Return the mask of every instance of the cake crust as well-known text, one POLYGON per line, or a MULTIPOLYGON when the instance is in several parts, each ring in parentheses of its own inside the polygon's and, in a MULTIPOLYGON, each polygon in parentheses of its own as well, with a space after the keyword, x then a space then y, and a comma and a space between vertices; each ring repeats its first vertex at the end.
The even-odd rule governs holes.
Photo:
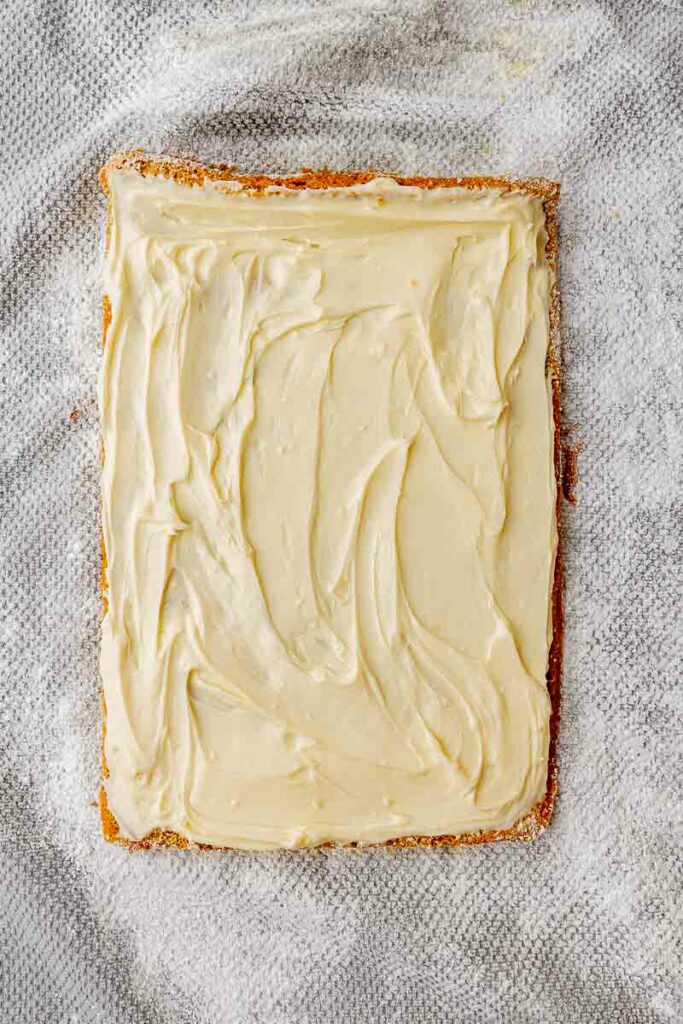
MULTIPOLYGON (((560 719, 560 701, 563 635, 563 542, 561 518, 562 480, 560 355, 559 350, 560 306, 557 279, 558 234, 557 209, 560 193, 559 183, 542 178, 518 180, 505 177, 478 176, 442 178, 417 176, 409 177, 374 170, 342 172, 305 169, 294 175, 277 177, 263 174, 244 175, 228 164, 204 165, 189 159, 147 155, 141 149, 115 155, 100 171, 99 180, 108 203, 105 244, 109 245, 111 222, 109 173, 119 170, 130 170, 142 176, 163 177, 185 186, 200 186, 206 181, 236 182, 255 196, 274 186, 296 190, 347 187, 364 184, 378 177, 390 178, 398 184, 429 189, 441 188, 498 189, 541 197, 543 201, 547 236, 546 255, 552 274, 549 315, 549 341, 547 368, 551 383, 554 426, 554 468, 556 487, 555 513, 558 537, 551 600, 552 635, 546 680, 551 707, 547 782, 545 795, 525 816, 511 827, 456 835, 408 836, 388 840, 383 843, 326 843, 301 849, 314 850, 343 846, 349 848, 380 845, 394 847, 472 846, 490 842, 515 840, 532 841, 550 824, 558 788, 557 748, 560 719)), ((106 789, 102 783, 99 794, 99 807, 104 838, 134 851, 164 848, 214 850, 231 848, 193 843, 178 833, 156 829, 141 840, 131 840, 122 835, 119 825, 108 804, 106 789)), ((107 561, 103 537, 101 543, 101 588, 104 614, 107 609, 107 561)), ((110 299, 103 295, 102 349, 106 346, 112 315, 110 299)), ((103 778, 109 775, 105 754, 106 702, 102 691, 102 720, 101 753, 103 778)))

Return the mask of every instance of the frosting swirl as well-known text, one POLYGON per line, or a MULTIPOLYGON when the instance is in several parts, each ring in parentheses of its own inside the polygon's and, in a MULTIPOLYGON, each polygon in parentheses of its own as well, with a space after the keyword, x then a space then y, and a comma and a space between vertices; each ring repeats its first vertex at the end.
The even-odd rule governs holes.
POLYGON ((207 844, 259 848, 463 832, 511 825, 545 794, 550 708, 545 682, 550 636, 550 603, 556 543, 552 408, 546 366, 550 282, 542 202, 523 193, 410 188, 382 179, 352 189, 247 192, 207 185, 193 188, 119 169, 110 174, 112 224, 105 285, 112 312, 99 382, 104 447, 103 527, 108 567, 108 610, 102 627, 102 672, 107 713, 108 801, 124 835, 140 839, 157 826, 207 844))

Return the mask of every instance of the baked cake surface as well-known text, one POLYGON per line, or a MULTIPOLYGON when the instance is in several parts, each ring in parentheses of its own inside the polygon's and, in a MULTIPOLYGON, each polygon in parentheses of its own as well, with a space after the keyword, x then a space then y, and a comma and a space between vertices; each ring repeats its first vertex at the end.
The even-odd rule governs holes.
POLYGON ((386 177, 276 184, 123 158, 103 172, 111 209, 106 269, 106 335, 100 386, 104 455, 102 483, 107 609, 103 624, 101 666, 106 710, 104 824, 109 838, 261 848, 444 836, 494 838, 547 822, 552 798, 552 704, 546 679, 555 626, 553 671, 559 674, 559 591, 556 514, 556 368, 550 352, 554 288, 547 215, 557 196, 550 186, 400 184, 386 177))

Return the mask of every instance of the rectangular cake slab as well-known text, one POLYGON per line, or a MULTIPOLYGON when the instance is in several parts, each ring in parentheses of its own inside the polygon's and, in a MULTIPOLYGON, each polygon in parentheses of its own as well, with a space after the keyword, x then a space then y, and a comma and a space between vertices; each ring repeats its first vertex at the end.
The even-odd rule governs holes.
POLYGON ((559 679, 559 569, 556 514, 557 376, 552 343, 556 314, 553 270, 555 189, 547 183, 415 182, 368 176, 311 176, 280 183, 135 158, 115 160, 103 174, 110 210, 106 271, 106 330, 100 392, 104 454, 102 482, 107 612, 103 623, 101 664, 106 717, 103 816, 106 836, 142 846, 156 842, 260 849, 324 844, 433 841, 438 837, 469 841, 533 833, 548 821, 553 791, 553 699, 559 679))

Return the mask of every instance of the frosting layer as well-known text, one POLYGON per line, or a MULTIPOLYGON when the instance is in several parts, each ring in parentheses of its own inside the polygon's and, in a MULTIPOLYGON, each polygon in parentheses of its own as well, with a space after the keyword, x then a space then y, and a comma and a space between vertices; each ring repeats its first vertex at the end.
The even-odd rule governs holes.
POLYGON ((351 189, 274 191, 258 196, 213 184, 194 188, 120 169, 109 174, 112 218, 105 287, 112 309, 99 384, 103 437, 103 528, 107 559, 108 609, 102 628, 101 666, 107 712, 108 801, 124 836, 140 839, 157 826, 206 844, 264 848, 468 832, 512 825, 543 796, 546 784, 550 707, 545 680, 551 634, 550 609, 556 542, 552 406, 546 367, 550 282, 542 202, 523 193, 410 188, 382 179, 351 189))

